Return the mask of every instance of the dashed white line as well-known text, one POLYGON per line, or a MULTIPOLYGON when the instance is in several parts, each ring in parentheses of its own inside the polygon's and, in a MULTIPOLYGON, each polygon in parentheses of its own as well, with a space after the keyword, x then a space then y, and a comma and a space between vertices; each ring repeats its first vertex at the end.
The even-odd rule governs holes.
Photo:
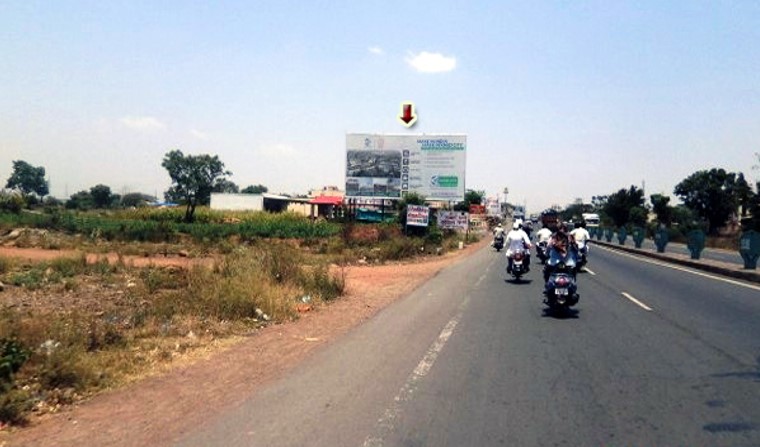
POLYGON ((758 286, 718 276, 704 273, 674 265, 665 262, 655 261, 638 256, 601 246, 597 246, 597 248, 623 256, 624 256, 644 262, 677 270, 708 278, 747 288, 760 291, 760 286, 758 286))
POLYGON ((373 434, 368 436, 363 443, 363 447, 382 447, 386 436, 394 430, 396 421, 401 415, 403 403, 410 400, 417 388, 420 380, 425 377, 433 366, 438 356, 453 333, 463 314, 464 309, 469 301, 468 295, 461 304, 458 312, 444 327, 438 337, 431 345, 422 359, 414 369, 394 399, 390 407, 386 409, 382 417, 378 420, 373 434))
POLYGON ((587 272, 593 276, 596 276, 596 273, 589 269, 590 268, 585 267, 582 269, 586 272, 587 272))
POLYGON ((622 296, 623 296, 629 300, 642 308, 647 311, 652 311, 653 309, 631 295, 625 292, 621 292, 622 296))

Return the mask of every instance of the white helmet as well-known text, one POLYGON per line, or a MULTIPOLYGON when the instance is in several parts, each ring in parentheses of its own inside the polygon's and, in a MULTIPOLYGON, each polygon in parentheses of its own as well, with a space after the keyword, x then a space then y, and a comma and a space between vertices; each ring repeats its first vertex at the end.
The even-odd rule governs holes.
POLYGON ((515 221, 512 226, 513 230, 516 230, 520 228, 520 226, 519 222, 515 221))
POLYGON ((497 225, 497 227, 501 228, 502 226, 503 225, 499 222, 497 225))

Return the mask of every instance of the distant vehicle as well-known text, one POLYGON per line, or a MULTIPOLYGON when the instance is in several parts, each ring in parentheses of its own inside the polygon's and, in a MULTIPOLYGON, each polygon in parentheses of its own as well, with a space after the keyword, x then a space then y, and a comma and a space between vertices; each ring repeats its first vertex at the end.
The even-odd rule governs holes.
POLYGON ((581 215, 583 216, 582 217, 585 222, 587 227, 599 227, 600 223, 600 218, 598 214, 592 213, 585 213, 581 215))
POLYGON ((541 222, 544 227, 554 227, 558 225, 559 221, 559 216, 557 212, 553 210, 546 210, 541 215, 541 222))

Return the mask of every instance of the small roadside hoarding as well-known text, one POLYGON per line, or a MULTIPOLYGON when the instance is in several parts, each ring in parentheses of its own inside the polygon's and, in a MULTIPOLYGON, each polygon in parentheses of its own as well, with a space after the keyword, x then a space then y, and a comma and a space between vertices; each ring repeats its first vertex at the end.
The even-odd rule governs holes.
POLYGON ((438 227, 442 229, 462 230, 467 231, 469 226, 469 213, 457 211, 438 211, 438 227))
POLYGON ((427 227, 429 220, 429 207, 420 205, 407 205, 407 215, 406 224, 409 226, 422 226, 427 227))

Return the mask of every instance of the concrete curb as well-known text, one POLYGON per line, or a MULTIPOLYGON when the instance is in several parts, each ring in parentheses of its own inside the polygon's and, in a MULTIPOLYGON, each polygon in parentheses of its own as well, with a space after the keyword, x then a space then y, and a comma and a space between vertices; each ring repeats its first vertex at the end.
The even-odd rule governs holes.
POLYGON ((593 244, 597 244, 601 246, 613 249, 651 258, 717 274, 756 283, 760 283, 760 272, 753 270, 748 270, 738 266, 734 267, 721 263, 704 259, 698 260, 693 260, 685 256, 665 253, 659 253, 643 249, 639 249, 622 245, 610 243, 604 241, 592 240, 593 244))

